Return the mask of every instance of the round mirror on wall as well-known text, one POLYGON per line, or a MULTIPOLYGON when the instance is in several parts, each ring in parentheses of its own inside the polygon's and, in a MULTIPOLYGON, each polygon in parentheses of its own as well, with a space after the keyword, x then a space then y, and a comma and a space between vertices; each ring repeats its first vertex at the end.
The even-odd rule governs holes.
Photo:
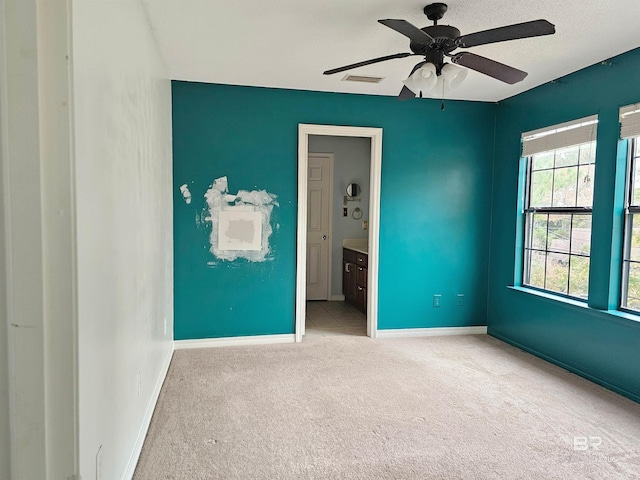
POLYGON ((349 197, 358 197, 360 194, 361 190, 359 185, 355 183, 352 183, 347 186, 346 191, 346 192, 349 197))

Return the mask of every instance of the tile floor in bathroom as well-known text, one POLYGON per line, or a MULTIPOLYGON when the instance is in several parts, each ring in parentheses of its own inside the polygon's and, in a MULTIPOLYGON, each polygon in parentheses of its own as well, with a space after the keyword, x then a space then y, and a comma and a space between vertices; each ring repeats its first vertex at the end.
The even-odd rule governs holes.
POLYGON ((309 339, 321 337, 338 336, 366 336, 367 319, 365 315, 354 307, 343 301, 307 301, 306 306, 306 330, 304 338, 309 339))

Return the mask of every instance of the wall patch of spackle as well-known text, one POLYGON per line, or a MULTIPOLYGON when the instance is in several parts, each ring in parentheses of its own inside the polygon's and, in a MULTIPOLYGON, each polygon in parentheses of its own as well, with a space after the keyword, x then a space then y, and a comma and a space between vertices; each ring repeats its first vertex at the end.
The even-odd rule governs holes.
MULTIPOLYGON (((210 251, 217 260, 232 261, 242 258, 252 262, 261 262, 273 259, 268 256, 271 251, 269 241, 273 230, 271 226, 271 217, 274 206, 278 206, 277 196, 264 190, 240 190, 235 194, 230 194, 227 177, 223 176, 214 180, 204 195, 206 202, 200 214, 196 216, 196 226, 201 228, 206 225, 211 228, 209 239, 210 243, 210 251)), ((186 183, 180 187, 180 191, 186 203, 190 205, 192 198, 189 188, 186 183)), ((218 261, 208 261, 207 266, 216 266, 218 261)))
POLYGON ((180 188, 181 193, 186 203, 186 204, 190 204, 192 199, 192 196, 190 192, 187 184, 183 184, 180 188))

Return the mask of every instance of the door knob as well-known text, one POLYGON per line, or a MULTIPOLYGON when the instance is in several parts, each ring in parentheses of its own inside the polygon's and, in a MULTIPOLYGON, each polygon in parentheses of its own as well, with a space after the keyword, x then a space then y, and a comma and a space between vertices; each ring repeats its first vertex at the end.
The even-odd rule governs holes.
POLYGON ((322 238, 324 240, 328 239, 327 238, 327 235, 323 235, 322 238))

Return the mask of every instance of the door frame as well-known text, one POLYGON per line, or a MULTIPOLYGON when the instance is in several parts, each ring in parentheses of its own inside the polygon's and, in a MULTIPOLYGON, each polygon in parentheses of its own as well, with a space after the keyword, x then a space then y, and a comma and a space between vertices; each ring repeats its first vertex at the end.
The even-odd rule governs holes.
POLYGON ((370 187, 368 253, 367 321, 367 335, 372 338, 377 338, 378 314, 378 280, 381 178, 382 154, 382 128, 308 124, 298 124, 298 204, 297 227, 296 285, 295 326, 295 342, 301 342, 304 332, 306 309, 306 272, 307 214, 308 202, 307 195, 308 145, 309 135, 316 135, 358 137, 371 138, 370 187))
MULTIPOLYGON (((0 309, 7 309, 0 321, 5 322, 7 359, 0 360, 0 368, 7 368, 10 432, 10 462, 11 478, 79 478, 77 332, 78 326, 75 198, 73 96, 73 76, 71 52, 72 14, 69 1, 0 0, 0 152, 3 219, 0 270, 0 288, 7 289, 0 302, 0 309), (26 211, 30 214, 28 223, 23 219, 26 211)), ((0 438, 0 448, 5 449, 6 435, 0 438)))
MULTIPOLYGON (((334 160, 334 153, 325 153, 311 152, 307 155, 312 156, 326 158, 329 160, 329 175, 330 179, 329 186, 329 203, 328 207, 329 211, 328 237, 329 240, 327 256, 328 267, 327 280, 327 300, 331 300, 332 282, 331 274, 332 272, 332 255, 333 247, 332 243, 333 235, 333 206, 334 160)), ((304 334, 304 324, 303 326, 303 336, 304 334)), ((305 273, 305 279, 306 277, 306 271, 305 273)))

